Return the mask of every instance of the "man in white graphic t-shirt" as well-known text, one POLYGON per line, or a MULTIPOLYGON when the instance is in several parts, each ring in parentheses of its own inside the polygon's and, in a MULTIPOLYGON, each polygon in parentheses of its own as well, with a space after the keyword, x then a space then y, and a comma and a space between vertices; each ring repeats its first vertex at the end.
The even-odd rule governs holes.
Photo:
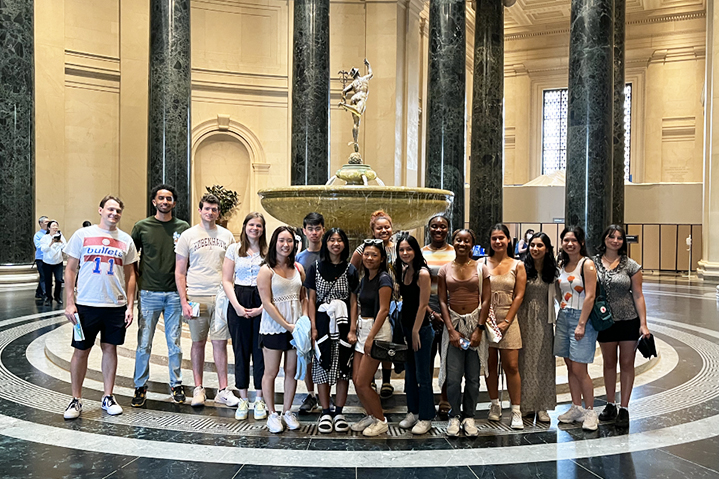
POLYGON ((135 292, 135 273, 133 264, 139 259, 131 236, 117 228, 125 204, 118 198, 108 195, 101 200, 99 209, 100 219, 99 224, 77 230, 69 240, 64 251, 68 256, 64 280, 66 285, 74 285, 77 277, 77 298, 72 287, 66 288, 65 316, 74 326, 72 345, 75 349, 71 361, 71 381, 73 398, 64 413, 65 419, 76 419, 82 411, 81 395, 83 382, 87 371, 88 358, 98 333, 101 341, 104 394, 101 407, 111 415, 122 414, 122 409, 113 396, 117 365, 117 346, 124 343, 126 328, 133 322, 133 307, 135 292))
POLYGON ((199 203, 200 223, 184 231, 177 242, 175 249, 176 256, 175 279, 182 307, 183 319, 188 322, 192 341, 191 358, 195 386, 191 406, 196 407, 205 405, 206 396, 203 384, 203 372, 206 342, 209 336, 213 346, 213 354, 220 388, 214 398, 215 403, 224 404, 229 407, 236 407, 240 401, 228 388, 227 359, 227 342, 230 337, 227 321, 221 321, 215 313, 215 297, 222 283, 222 267, 227 249, 235 240, 230 231, 216 224, 219 214, 220 203, 218 198, 211 194, 204 194, 199 203))

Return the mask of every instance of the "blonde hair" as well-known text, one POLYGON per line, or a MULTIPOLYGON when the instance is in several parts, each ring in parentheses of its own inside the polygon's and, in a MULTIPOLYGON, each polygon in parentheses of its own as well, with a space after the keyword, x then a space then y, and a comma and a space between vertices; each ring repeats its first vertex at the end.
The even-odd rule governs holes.
POLYGON ((392 220, 390 216, 382 210, 377 210, 371 214, 369 226, 370 226, 370 232, 374 237, 374 227, 376 223, 379 219, 386 219, 392 227, 392 220))

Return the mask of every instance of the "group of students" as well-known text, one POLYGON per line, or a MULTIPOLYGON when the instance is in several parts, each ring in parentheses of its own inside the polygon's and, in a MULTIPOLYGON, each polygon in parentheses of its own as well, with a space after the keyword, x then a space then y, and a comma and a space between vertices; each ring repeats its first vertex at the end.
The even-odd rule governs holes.
MULTIPOLYGON (((116 350, 134 316, 130 306, 135 296, 135 269, 140 273, 139 320, 133 407, 141 407, 146 400, 150 350, 157 321, 163 313, 169 356, 171 397, 178 403, 185 400, 181 382, 180 315, 189 325, 192 338, 192 360, 195 383, 191 405, 202 406, 206 401, 202 375, 206 339, 212 341, 219 382, 215 402, 237 408, 235 418, 245 420, 252 408, 255 420, 265 420, 272 434, 301 427, 292 409, 298 376, 297 335, 309 334, 314 349, 309 365, 300 358, 300 372, 307 367, 307 383, 317 387, 321 411, 317 430, 322 433, 356 431, 370 437, 385 434, 388 426, 374 379, 381 362, 370 354, 375 341, 405 342, 409 349, 404 367, 408 414, 398 425, 417 434, 427 433, 436 414, 432 381, 436 353, 440 353, 440 417, 448 417, 447 436, 477 436, 475 418, 481 375, 485 375, 491 403, 488 420, 500 421, 502 413, 499 391, 500 370, 505 372, 511 405, 511 428, 523 429, 522 415, 536 415, 538 421, 550 422, 548 411, 556 408, 555 356, 565 358, 573 406, 558 421, 580 422, 587 431, 597 429, 592 382, 586 366, 593 361, 598 337, 602 351, 608 404, 598 418, 629 426, 628 405, 634 378, 634 345, 639 337, 649 335, 641 286, 641 267, 627 256, 626 236, 620 225, 607 228, 596 257, 589 259, 581 227, 566 227, 561 234, 561 249, 557 262, 549 236, 540 232, 529 237, 523 262, 514 258, 508 227, 497 223, 489 233, 489 256, 476 260, 471 256, 477 239, 470 229, 451 230, 448 218, 438 214, 428 222, 429 244, 421 248, 416 238, 405 233, 393 236, 392 219, 382 210, 372 214, 369 223, 372 236, 352 251, 344 230, 325 227, 321 214, 309 213, 303 224, 312 246, 298 254, 299 238, 293 227, 276 227, 268 243, 264 217, 255 211, 245 217, 237 244, 229 231, 217 224, 218 200, 206 194, 199 203, 201 224, 191 227, 171 215, 177 196, 170 185, 158 185, 151 194, 158 213, 136 224, 131 237, 115 228, 123 210, 121 200, 106 196, 100 204, 101 225, 76 232, 65 251, 69 256, 66 284, 73 284, 80 265, 76 299, 71 289, 66 295, 66 317, 84 328, 84 338, 73 338, 75 353, 71 364, 73 398, 64 415, 71 420, 82 411, 81 391, 88 355, 96 336, 101 333, 105 382, 104 410, 113 415, 123 412, 112 395, 116 364, 116 350), (598 279, 604 284, 616 324, 598 334, 589 321, 598 279), (351 379, 367 415, 351 425, 343 414, 351 379), (238 399, 227 385, 227 340, 232 338, 238 399), (282 364, 284 371, 283 414, 275 409, 275 382, 282 364), (621 366, 621 404, 615 405, 617 357, 621 366), (218 288, 227 296, 226 307, 216 312, 218 288), (256 391, 253 405, 249 399, 250 370, 256 391), (334 408, 329 389, 335 384, 334 408)), ((382 390, 391 385, 384 365, 382 390)))

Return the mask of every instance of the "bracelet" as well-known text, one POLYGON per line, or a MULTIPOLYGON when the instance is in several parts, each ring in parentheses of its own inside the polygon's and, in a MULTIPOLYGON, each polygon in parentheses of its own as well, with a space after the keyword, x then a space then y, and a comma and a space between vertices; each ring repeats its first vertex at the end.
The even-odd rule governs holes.
POLYGON ((509 320, 505 318, 504 322, 508 324, 512 324, 511 323, 509 320))

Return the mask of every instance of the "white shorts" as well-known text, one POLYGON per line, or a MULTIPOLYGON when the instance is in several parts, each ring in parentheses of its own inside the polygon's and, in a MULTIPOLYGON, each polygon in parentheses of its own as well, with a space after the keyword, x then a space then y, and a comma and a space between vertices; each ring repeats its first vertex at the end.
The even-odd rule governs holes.
MULTIPOLYGON (((358 317, 357 332, 357 341, 355 345, 355 351, 364 354, 365 352, 365 343, 374 324, 374 318, 366 318, 358 317)), ((389 318, 386 318, 380 330, 375 337, 375 340, 391 341, 392 336, 389 318)))

